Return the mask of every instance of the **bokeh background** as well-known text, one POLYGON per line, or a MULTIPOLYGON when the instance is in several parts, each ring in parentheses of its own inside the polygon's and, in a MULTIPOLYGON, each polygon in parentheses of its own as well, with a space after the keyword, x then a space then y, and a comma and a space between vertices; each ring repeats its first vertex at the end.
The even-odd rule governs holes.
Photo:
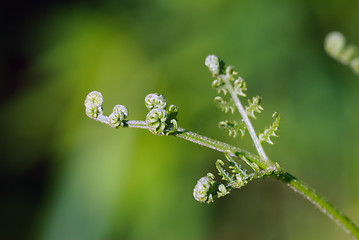
POLYGON ((208 172, 216 172, 214 164, 221 154, 172 137, 158 137, 144 130, 132 129, 113 129, 87 118, 84 112, 83 100, 90 91, 97 90, 104 94, 104 111, 108 115, 115 104, 123 104, 128 107, 131 119, 143 120, 147 112, 143 102, 146 94, 156 92, 163 94, 169 102, 179 106, 179 122, 182 127, 253 150, 248 136, 243 139, 231 139, 217 127, 218 121, 239 116, 225 116, 212 104, 215 92, 211 87, 211 76, 203 64, 207 54, 216 54, 235 67, 247 83, 249 96, 262 95, 265 110, 254 124, 259 131, 271 121, 271 114, 275 111, 281 112, 282 120, 280 138, 276 138, 274 146, 265 145, 268 155, 296 176, 309 183, 334 203, 358 224, 359 220, 359 109, 359 79, 351 70, 328 57, 323 50, 323 40, 328 31, 339 30, 345 34, 349 42, 359 44, 359 0, 256 0, 252 1, 126 0, 83 1, 79 0, 32 1, 16 0, 1 6, 0 69, 1 128, 0 139, 0 239, 81 240, 158 240, 245 239, 249 240, 350 239, 342 230, 305 200, 281 183, 271 179, 257 180, 210 205, 197 203, 192 196, 192 190, 197 180, 208 172))

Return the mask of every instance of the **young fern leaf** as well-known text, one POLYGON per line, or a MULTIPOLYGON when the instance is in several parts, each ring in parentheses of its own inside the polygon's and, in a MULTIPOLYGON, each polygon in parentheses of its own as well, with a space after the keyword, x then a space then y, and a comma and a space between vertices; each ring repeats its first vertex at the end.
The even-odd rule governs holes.
POLYGON ((246 175, 246 170, 241 168, 241 165, 235 161, 229 161, 230 167, 229 165, 229 169, 231 169, 232 173, 236 174, 240 173, 244 175, 246 175))
MULTIPOLYGON (((231 173, 227 171, 224 167, 224 163, 221 159, 217 160, 215 164, 218 171, 218 175, 221 176, 225 183, 215 182, 213 173, 209 173, 204 177, 200 178, 194 188, 193 193, 194 197, 197 201, 207 203, 213 203, 215 198, 219 198, 229 194, 232 189, 238 189, 243 187, 256 178, 261 178, 265 176, 266 172, 264 171, 254 171, 253 173, 247 174, 245 169, 242 169, 240 165, 231 157, 230 152, 224 152, 225 156, 229 163, 229 169, 232 169, 231 173)), ((249 165, 251 163, 246 161, 249 165)))
POLYGON ((326 36, 324 44, 324 48, 328 55, 332 56, 331 57, 345 65, 349 65, 352 69, 355 74, 359 75, 359 51, 358 47, 350 44, 346 44, 346 40, 344 35, 342 33, 338 32, 331 32, 326 36))
POLYGON ((214 101, 217 107, 221 109, 222 111, 226 113, 230 111, 233 114, 235 112, 235 108, 236 108, 235 104, 232 98, 228 100, 224 100, 222 97, 218 96, 217 95, 214 99, 214 101))
POLYGON ((233 167, 234 165, 234 160, 230 158, 226 158, 229 160, 230 164, 230 168, 236 170, 232 170, 233 174, 231 174, 226 170, 223 168, 224 164, 225 163, 221 160, 217 160, 216 163, 216 167, 218 171, 218 175, 222 176, 222 180, 224 180, 227 182, 226 185, 231 188, 240 188, 244 186, 248 183, 248 179, 251 178, 250 176, 245 173, 245 170, 240 169, 239 165, 236 165, 236 167, 233 167), (235 168, 239 167, 238 169, 235 168))
POLYGON ((212 86, 216 87, 220 87, 225 90, 219 90, 220 92, 229 93, 230 97, 228 101, 223 100, 221 97, 216 97, 215 101, 220 108, 227 113, 230 109, 234 114, 234 109, 239 112, 245 124, 249 134, 251 137, 259 155, 259 158, 261 162, 260 164, 263 169, 269 171, 273 171, 278 170, 277 166, 274 162, 270 161, 260 143, 257 135, 254 129, 252 124, 249 119, 249 117, 256 118, 255 113, 259 113, 264 109, 260 106, 261 98, 255 96, 252 101, 248 99, 249 105, 244 108, 239 98, 242 96, 246 96, 244 92, 246 89, 246 85, 244 81, 241 77, 236 76, 238 73, 233 70, 235 69, 231 66, 225 67, 224 62, 219 60, 217 56, 213 55, 209 55, 205 60, 205 64, 212 73, 212 75, 215 79, 212 86))
POLYGON ((226 158, 228 161, 230 165, 229 168, 232 169, 232 173, 237 174, 239 173, 240 174, 243 176, 246 176, 247 175, 246 170, 242 168, 240 164, 231 157, 228 153, 224 153, 226 158))
POLYGON ((220 78, 219 77, 213 81, 212 86, 212 87, 216 89, 218 94, 220 94, 222 91, 225 96, 228 92, 228 90, 225 85, 224 81, 220 78))
POLYGON ((224 164, 224 162, 222 160, 218 159, 215 164, 218 171, 218 175, 222 176, 222 179, 228 182, 232 182, 233 180, 233 178, 230 173, 229 173, 223 168, 224 164))
POLYGON ((244 97, 246 97, 246 94, 244 92, 247 90, 245 81, 240 77, 237 78, 239 79, 235 80, 234 85, 234 90, 237 95, 244 97))
POLYGON ((234 138, 238 136, 239 135, 242 137, 244 137, 246 129, 247 129, 246 124, 242 121, 234 121, 236 120, 231 121, 225 120, 226 121, 221 121, 218 126, 227 132, 228 132, 229 136, 231 136, 234 138))
POLYGON ((263 108, 261 105, 261 100, 262 98, 258 96, 254 97, 253 96, 252 102, 249 98, 248 101, 249 105, 245 107, 245 112, 246 110, 247 115, 255 119, 256 119, 255 113, 262 113, 260 112, 264 109, 263 108))
POLYGON ((277 133, 279 129, 280 120, 280 116, 279 114, 275 112, 272 116, 274 118, 275 118, 274 122, 264 130, 264 132, 259 134, 259 139, 261 143, 264 142, 266 142, 270 144, 275 144, 271 141, 270 137, 278 137, 277 133))
MULTIPOLYGON (((233 77, 238 74, 235 72, 234 71, 232 66, 228 66, 226 69, 226 75, 225 75, 232 83, 234 80, 233 86, 234 92, 239 96, 246 97, 246 95, 244 92, 247 90, 245 81, 240 77, 239 77, 236 79, 233 77)), ((224 92, 223 93, 225 96, 228 92, 228 89, 226 85, 221 76, 217 76, 215 80, 212 83, 212 87, 216 89, 218 93, 224 92)))

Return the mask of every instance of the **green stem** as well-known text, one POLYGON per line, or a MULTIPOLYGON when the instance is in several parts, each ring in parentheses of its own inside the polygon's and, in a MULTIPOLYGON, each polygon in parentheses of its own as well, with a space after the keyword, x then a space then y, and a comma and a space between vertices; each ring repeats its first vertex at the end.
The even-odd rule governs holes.
MULTIPOLYGON (((299 193, 319 209, 337 224, 344 229, 345 232, 357 239, 359 239, 359 228, 345 215, 337 209, 327 200, 314 189, 302 181, 296 178, 290 174, 277 168, 280 166, 276 166, 277 171, 274 171, 269 175, 285 183, 295 192, 299 193)), ((196 133, 180 128, 171 135, 200 145, 220 152, 227 153, 238 157, 245 156, 254 163, 263 168, 268 165, 266 161, 260 157, 254 155, 244 150, 226 143, 206 137, 196 133)), ((126 121, 124 127, 147 129, 149 128, 144 121, 135 121, 126 121)), ((101 119, 103 123, 108 124, 105 119, 101 119)))
POLYGON ((300 194, 317 207, 325 214, 337 224, 342 227, 344 231, 348 234, 352 236, 356 239, 359 239, 359 228, 345 215, 337 209, 336 209, 332 203, 327 200, 320 194, 314 189, 302 181, 298 179, 286 172, 280 171, 281 172, 271 175, 274 177, 284 182, 294 191, 300 194))
MULTIPOLYGON (((228 152, 235 156, 244 156, 260 167, 264 170, 268 168, 267 162, 255 155, 245 150, 214 139, 186 130, 182 128, 178 128, 176 132, 171 135, 200 145, 224 153, 228 152)), ((125 126, 132 128, 138 128, 147 129, 148 127, 144 121, 136 121, 130 120, 132 121, 126 121, 125 126)))

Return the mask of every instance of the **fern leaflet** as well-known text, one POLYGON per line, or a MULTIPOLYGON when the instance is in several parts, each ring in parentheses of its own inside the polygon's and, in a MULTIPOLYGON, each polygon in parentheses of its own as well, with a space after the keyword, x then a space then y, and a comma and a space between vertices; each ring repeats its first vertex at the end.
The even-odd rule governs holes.
POLYGON ((235 107, 236 107, 234 102, 232 98, 229 100, 224 100, 222 97, 218 96, 214 98, 214 100, 215 104, 223 111, 226 113, 230 111, 233 114, 235 111, 235 107))
POLYGON ((233 137, 234 138, 238 136, 239 135, 242 137, 244 137, 246 129, 247 129, 246 124, 242 121, 230 121, 227 120, 219 122, 219 127, 228 132, 228 135, 233 137))
POLYGON ((264 132, 259 134, 259 141, 262 142, 266 142, 270 144, 274 144, 273 143, 270 138, 271 137, 278 137, 277 133, 279 129, 280 120, 280 116, 279 114, 275 112, 272 117, 276 118, 275 119, 273 123, 264 130, 264 132))
POLYGON ((255 97, 253 97, 252 102, 249 98, 248 101, 249 105, 245 107, 245 110, 248 116, 250 116, 255 119, 256 119, 255 113, 262 113, 260 112, 264 109, 263 108, 261 105, 261 97, 257 96, 255 97))

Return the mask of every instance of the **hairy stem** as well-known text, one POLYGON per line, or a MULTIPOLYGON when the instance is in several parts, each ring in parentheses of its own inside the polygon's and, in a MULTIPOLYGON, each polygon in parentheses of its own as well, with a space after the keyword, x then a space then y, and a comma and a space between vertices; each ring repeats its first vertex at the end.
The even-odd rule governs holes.
MULTIPOLYGON (((249 152, 240 148, 236 147, 220 141, 204 136, 197 133, 186 130, 182 128, 178 128, 176 132, 171 135, 200 145, 221 152, 225 153, 229 153, 234 156, 244 156, 257 165, 262 168, 266 169, 268 165, 264 160, 257 156, 252 154, 249 152)), ((138 128, 147 129, 148 127, 144 121, 136 121, 130 120, 132 121, 126 121, 125 126, 132 128, 138 128)))
POLYGON ((302 181, 298 179, 286 172, 281 171, 276 174, 270 175, 284 182, 294 191, 300 194, 317 207, 325 214, 337 224, 343 228, 346 233, 352 236, 359 240, 359 228, 345 215, 333 206, 333 204, 327 200, 314 189, 302 181))

